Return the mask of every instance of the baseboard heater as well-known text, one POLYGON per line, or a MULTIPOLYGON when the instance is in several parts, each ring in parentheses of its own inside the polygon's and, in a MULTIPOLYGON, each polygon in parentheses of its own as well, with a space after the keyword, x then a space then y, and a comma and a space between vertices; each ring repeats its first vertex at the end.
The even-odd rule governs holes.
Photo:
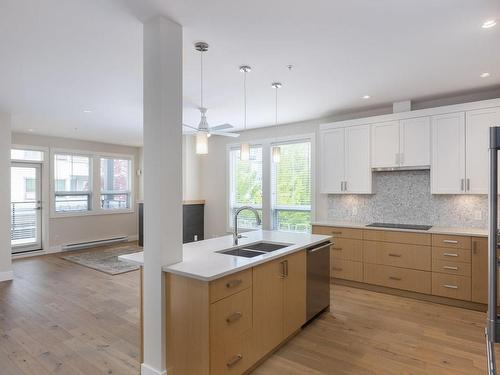
POLYGON ((82 249, 92 247, 103 245, 107 245, 115 243, 124 242, 128 241, 128 236, 119 236, 121 237, 116 237, 112 238, 83 242, 75 243, 71 243, 63 245, 61 249, 62 251, 66 251, 82 249))

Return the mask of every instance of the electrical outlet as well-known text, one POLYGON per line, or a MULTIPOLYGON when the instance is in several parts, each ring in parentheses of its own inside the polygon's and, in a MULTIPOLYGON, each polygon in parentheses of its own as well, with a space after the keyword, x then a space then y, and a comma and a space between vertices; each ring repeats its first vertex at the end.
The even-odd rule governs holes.
POLYGON ((477 220, 482 220, 482 214, 481 210, 475 210, 474 213, 474 219, 477 220))
POLYGON ((352 210, 352 215, 357 215, 358 212, 357 207, 353 207, 352 210))

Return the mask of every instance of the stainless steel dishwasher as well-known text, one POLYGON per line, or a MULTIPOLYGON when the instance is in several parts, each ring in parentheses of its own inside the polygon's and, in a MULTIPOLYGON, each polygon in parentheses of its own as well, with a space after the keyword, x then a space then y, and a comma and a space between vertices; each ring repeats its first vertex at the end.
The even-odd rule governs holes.
POLYGON ((330 304, 330 247, 331 243, 328 241, 307 248, 307 294, 306 298, 307 304, 307 321, 309 321, 325 310, 329 308, 330 304))

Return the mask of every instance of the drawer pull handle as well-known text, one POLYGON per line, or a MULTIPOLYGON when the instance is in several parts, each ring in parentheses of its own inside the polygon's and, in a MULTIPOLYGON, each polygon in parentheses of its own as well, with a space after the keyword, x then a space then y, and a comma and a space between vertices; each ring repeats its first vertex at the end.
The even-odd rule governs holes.
POLYGON ((242 280, 240 279, 233 279, 235 280, 231 280, 226 283, 226 288, 231 288, 239 286, 242 282, 242 280))
POLYGON ((444 254, 443 252, 443 256, 452 257, 456 257, 460 256, 456 253, 449 253, 445 252, 444 254))
POLYGON ((342 233, 342 231, 331 231, 331 234, 336 235, 341 235, 342 233))
POLYGON ((452 270, 458 270, 458 267, 454 266, 443 266, 443 269, 452 270))
POLYGON ((443 287, 451 289, 458 289, 458 286, 454 285, 451 285, 446 284, 442 285, 443 287))
POLYGON ((242 354, 238 354, 235 356, 225 364, 229 368, 233 367, 235 365, 241 360, 242 360, 243 356, 242 354))
POLYGON ((391 257, 401 257, 402 255, 401 254, 389 253, 388 255, 391 257))
POLYGON ((389 279, 399 281, 403 280, 399 277, 389 276, 389 279))
POLYGON ((231 324, 237 321, 241 318, 243 314, 240 312, 236 312, 227 317, 226 320, 227 324, 231 324))
POLYGON ((331 247, 332 250, 337 251, 342 251, 342 248, 331 247))
POLYGON ((458 244, 458 241, 456 240, 443 240, 443 243, 454 244, 458 244))
POLYGON ((342 271, 343 269, 344 268, 335 267, 331 268, 335 271, 342 271))

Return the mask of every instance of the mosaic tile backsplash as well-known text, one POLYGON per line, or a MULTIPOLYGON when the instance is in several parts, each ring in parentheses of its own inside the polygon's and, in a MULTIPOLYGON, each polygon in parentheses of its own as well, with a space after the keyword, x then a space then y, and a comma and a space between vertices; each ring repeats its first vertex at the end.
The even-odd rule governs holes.
POLYGON ((409 171, 373 172, 373 195, 328 195, 328 219, 361 223, 380 222, 414 224, 427 224, 437 226, 487 228, 488 203, 486 195, 431 195, 430 190, 430 170, 409 171))

